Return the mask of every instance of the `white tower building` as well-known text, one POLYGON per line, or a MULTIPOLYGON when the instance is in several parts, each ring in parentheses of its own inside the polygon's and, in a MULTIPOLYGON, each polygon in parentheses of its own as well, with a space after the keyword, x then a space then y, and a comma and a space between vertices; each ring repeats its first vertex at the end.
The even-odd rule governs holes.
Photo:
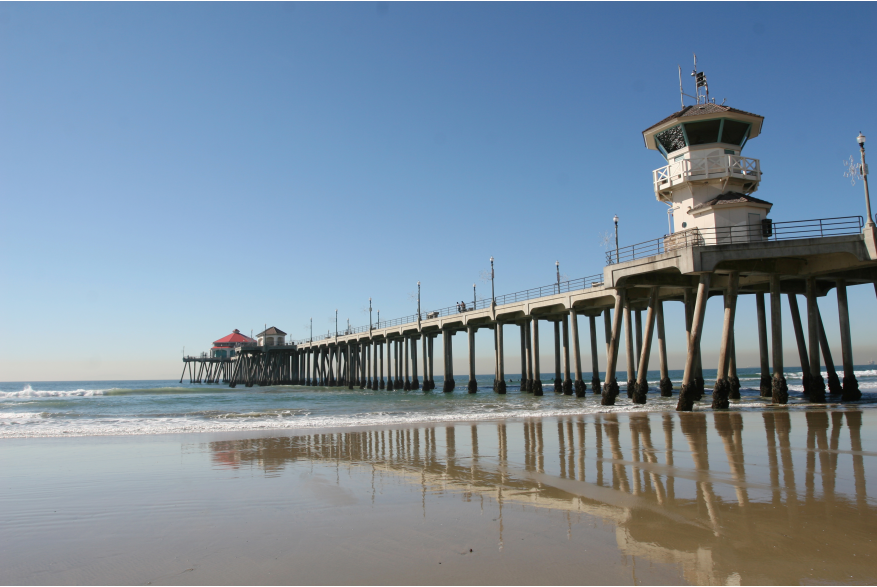
POLYGON ((698 95, 698 103, 683 108, 643 132, 646 147, 659 152, 668 164, 653 171, 653 184, 656 198, 672 207, 674 239, 695 237, 711 244, 762 240, 762 222, 770 211, 772 204, 751 195, 759 188, 761 177, 760 160, 742 156, 742 151, 749 141, 760 134, 764 120, 762 116, 723 105, 717 105, 698 95))

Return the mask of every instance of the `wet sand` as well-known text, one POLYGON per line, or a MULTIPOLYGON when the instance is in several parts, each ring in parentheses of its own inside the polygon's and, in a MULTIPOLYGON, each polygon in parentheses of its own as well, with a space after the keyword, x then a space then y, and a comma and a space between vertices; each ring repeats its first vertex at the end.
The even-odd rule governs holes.
POLYGON ((227 433, 124 437, 11 439, 1 441, 0 580, 3 584, 419 584, 776 584, 877 582, 877 470, 877 408, 849 408, 710 413, 659 413, 597 414, 561 418, 277 433, 227 433))

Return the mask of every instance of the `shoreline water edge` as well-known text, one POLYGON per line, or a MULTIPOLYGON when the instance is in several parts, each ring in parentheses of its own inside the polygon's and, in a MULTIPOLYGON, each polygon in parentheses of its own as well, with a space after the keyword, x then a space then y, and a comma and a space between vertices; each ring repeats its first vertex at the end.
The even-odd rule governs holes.
MULTIPOLYGON (((462 385, 452 393, 415 391, 355 390, 338 387, 272 386, 231 389, 222 385, 183 384, 173 381, 14 382, 0 383, 0 438, 86 436, 295 429, 490 420, 537 417, 554 417, 598 413, 665 411, 675 409, 682 371, 669 372, 674 385, 674 397, 664 398, 657 393, 660 376, 657 371, 649 373, 650 392, 643 406, 626 401, 624 388, 616 406, 600 406, 599 397, 588 390, 584 398, 552 393, 552 383, 544 383, 546 394, 540 398, 519 391, 519 377, 511 374, 507 396, 492 393, 492 377, 480 376, 478 393, 469 394, 462 385)), ((770 398, 760 398, 758 369, 740 369, 741 399, 731 401, 731 410, 758 410, 770 406, 770 398)), ((877 404, 877 369, 870 365, 861 365, 855 371, 863 396, 855 405, 877 404)), ((790 393, 789 410, 813 405, 802 399, 801 372, 786 372, 790 393)), ((708 391, 703 400, 695 404, 695 410, 710 410, 709 388, 714 371, 705 370, 708 391)), ((840 404, 840 398, 828 397, 829 405, 840 404)))

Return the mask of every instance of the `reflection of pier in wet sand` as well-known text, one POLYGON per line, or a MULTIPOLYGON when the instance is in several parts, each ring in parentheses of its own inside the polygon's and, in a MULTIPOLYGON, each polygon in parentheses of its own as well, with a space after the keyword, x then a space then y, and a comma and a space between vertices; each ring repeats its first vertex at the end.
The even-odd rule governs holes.
POLYGON ((394 478, 421 485, 424 492, 491 499, 500 509, 500 535, 503 504, 557 510, 596 518, 615 525, 617 545, 622 554, 652 562, 680 564, 688 581, 712 584, 797 582, 808 581, 874 581, 877 577, 872 560, 875 555, 873 524, 877 507, 867 493, 866 462, 877 454, 862 450, 863 411, 851 410, 830 411, 742 413, 659 413, 607 414, 532 421, 417 427, 211 442, 210 449, 217 467, 257 467, 274 474, 296 461, 334 463, 339 467, 370 467, 385 479, 394 478))

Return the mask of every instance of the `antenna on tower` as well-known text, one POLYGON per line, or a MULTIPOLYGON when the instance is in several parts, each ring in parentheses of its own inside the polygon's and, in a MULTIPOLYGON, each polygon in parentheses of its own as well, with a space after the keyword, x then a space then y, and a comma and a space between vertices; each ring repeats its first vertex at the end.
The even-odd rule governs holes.
POLYGON ((702 72, 697 72, 697 63, 696 54, 694 54, 694 69, 691 75, 695 78, 696 89, 695 90, 695 96, 697 104, 700 104, 702 99, 705 103, 709 103, 709 93, 706 75, 702 72), (701 92, 700 88, 704 88, 705 94, 701 92))
POLYGON ((684 108, 684 94, 682 82, 681 71, 681 67, 682 66, 678 65, 679 80, 680 100, 681 104, 681 108, 684 108))

